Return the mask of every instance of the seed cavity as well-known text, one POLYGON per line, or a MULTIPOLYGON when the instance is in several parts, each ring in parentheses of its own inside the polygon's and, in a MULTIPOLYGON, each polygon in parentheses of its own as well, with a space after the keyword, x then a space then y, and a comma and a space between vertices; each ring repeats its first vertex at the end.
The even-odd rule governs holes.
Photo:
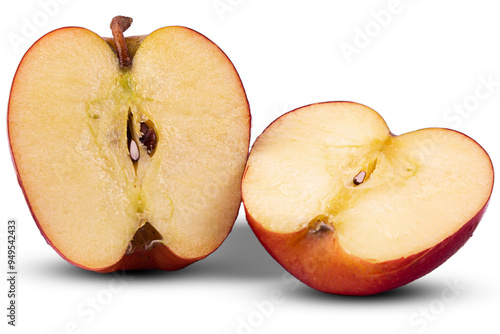
POLYGON ((360 171, 353 179, 354 186, 355 185, 359 185, 363 183, 365 179, 366 175, 366 172, 364 171, 360 171))

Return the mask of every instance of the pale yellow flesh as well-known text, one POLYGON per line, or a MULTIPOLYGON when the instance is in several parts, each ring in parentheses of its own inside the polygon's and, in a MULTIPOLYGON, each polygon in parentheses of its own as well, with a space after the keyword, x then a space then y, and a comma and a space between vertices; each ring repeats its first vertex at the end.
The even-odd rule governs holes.
POLYGON ((14 158, 28 201, 41 228, 50 241, 69 260, 88 268, 103 268, 116 263, 124 254, 128 244, 140 226, 149 221, 162 235, 165 243, 180 257, 195 258, 208 254, 222 242, 232 226, 240 204, 240 181, 248 150, 249 126, 248 104, 238 76, 229 60, 214 44, 194 31, 180 27, 169 27, 155 31, 145 39, 135 54, 132 68, 124 71, 119 68, 117 56, 105 41, 90 31, 80 28, 65 28, 52 32, 36 43, 24 58, 14 80, 9 107, 9 134, 14 158), (134 169, 127 146, 127 122, 130 112, 134 123, 134 138, 139 138, 139 122, 153 122, 159 142, 151 158, 143 145, 139 145, 141 158, 134 169))
POLYGON ((471 139, 454 131, 442 129, 425 129, 395 137, 391 135, 383 119, 374 111, 362 105, 351 103, 327 103, 305 107, 285 115, 272 124, 257 140, 251 152, 243 185, 243 195, 248 212, 258 222, 271 231, 286 233, 308 228, 310 221, 319 216, 326 216, 328 224, 334 229, 341 247, 350 254, 373 261, 386 261, 414 254, 433 246, 455 232, 472 218, 485 204, 490 196, 493 180, 492 163, 483 149, 471 139), (354 185, 353 178, 361 171, 368 173, 362 185, 354 185))

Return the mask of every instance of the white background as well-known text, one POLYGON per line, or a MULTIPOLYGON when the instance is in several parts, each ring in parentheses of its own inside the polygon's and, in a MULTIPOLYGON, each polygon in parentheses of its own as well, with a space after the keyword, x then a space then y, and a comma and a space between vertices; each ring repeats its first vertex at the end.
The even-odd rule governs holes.
POLYGON ((88 272, 66 263, 45 242, 34 223, 18 185, 10 159, 6 129, 6 112, 10 86, 17 66, 26 49, 44 34, 59 27, 74 25, 88 28, 102 36, 110 36, 109 21, 118 14, 134 17, 134 23, 126 35, 141 35, 167 25, 184 25, 203 33, 223 49, 237 68, 246 90, 253 115, 252 142, 275 117, 289 110, 311 103, 332 100, 348 100, 366 104, 381 113, 393 132, 398 134, 424 127, 447 127, 464 132, 479 142, 489 153, 495 166, 500 167, 499 123, 500 97, 500 21, 495 1, 368 0, 360 1, 276 1, 250 0, 162 1, 24 0, 10 2, 1 12, 0 96, 2 108, 1 125, 1 247, 2 277, 6 277, 6 223, 9 218, 18 219, 18 328, 6 326, 7 288, 6 279, 0 279, 1 333, 244 333, 469 333, 488 328, 490 333, 499 333, 500 267, 498 263, 500 230, 498 197, 494 191, 488 210, 473 237, 454 257, 430 274, 402 288, 371 297, 349 297, 323 294, 296 282, 268 255, 253 235, 242 213, 225 243, 210 257, 178 272, 131 272, 121 276, 88 272), (349 45, 357 52, 347 56, 342 50, 349 45))

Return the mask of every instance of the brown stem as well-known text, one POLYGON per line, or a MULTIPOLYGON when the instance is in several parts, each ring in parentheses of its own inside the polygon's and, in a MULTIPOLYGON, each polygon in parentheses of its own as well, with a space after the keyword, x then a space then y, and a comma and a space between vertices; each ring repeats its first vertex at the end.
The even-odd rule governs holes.
POLYGON ((127 47, 123 33, 131 26, 133 20, 131 18, 123 16, 117 16, 112 19, 110 26, 113 36, 120 65, 121 68, 127 67, 132 64, 132 59, 130 56, 129 51, 127 47))

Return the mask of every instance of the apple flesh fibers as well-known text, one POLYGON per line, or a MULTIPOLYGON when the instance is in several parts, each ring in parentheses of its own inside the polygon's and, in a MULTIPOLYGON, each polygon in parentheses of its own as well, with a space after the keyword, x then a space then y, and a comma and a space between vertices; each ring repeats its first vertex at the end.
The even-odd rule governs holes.
POLYGON ((307 106, 288 113, 279 118, 260 135, 252 148, 243 179, 242 193, 248 221, 261 243, 285 269, 311 287, 330 293, 359 295, 374 294, 404 285, 428 273, 444 262, 462 246, 472 234, 485 210, 492 190, 494 176, 492 164, 486 152, 473 139, 455 131, 437 128, 424 129, 397 136, 393 135, 380 115, 366 106, 347 102, 331 102, 307 106))
MULTIPOLYGON (((149 35, 124 39, 104 39, 87 29, 70 27, 56 30, 44 36, 32 46, 21 61, 13 82, 9 103, 8 126, 11 150, 20 183, 34 218, 46 239, 61 256, 78 266, 95 271, 155 268, 166 270, 179 269, 210 254, 223 242, 234 222, 241 202, 240 183, 248 152, 250 119, 249 108, 241 81, 231 62, 215 44, 195 31, 182 27, 168 27, 157 30, 149 35), (115 51, 128 53, 129 63, 115 51)), ((120 37, 131 22, 123 19, 112 24, 113 35, 120 37)))

